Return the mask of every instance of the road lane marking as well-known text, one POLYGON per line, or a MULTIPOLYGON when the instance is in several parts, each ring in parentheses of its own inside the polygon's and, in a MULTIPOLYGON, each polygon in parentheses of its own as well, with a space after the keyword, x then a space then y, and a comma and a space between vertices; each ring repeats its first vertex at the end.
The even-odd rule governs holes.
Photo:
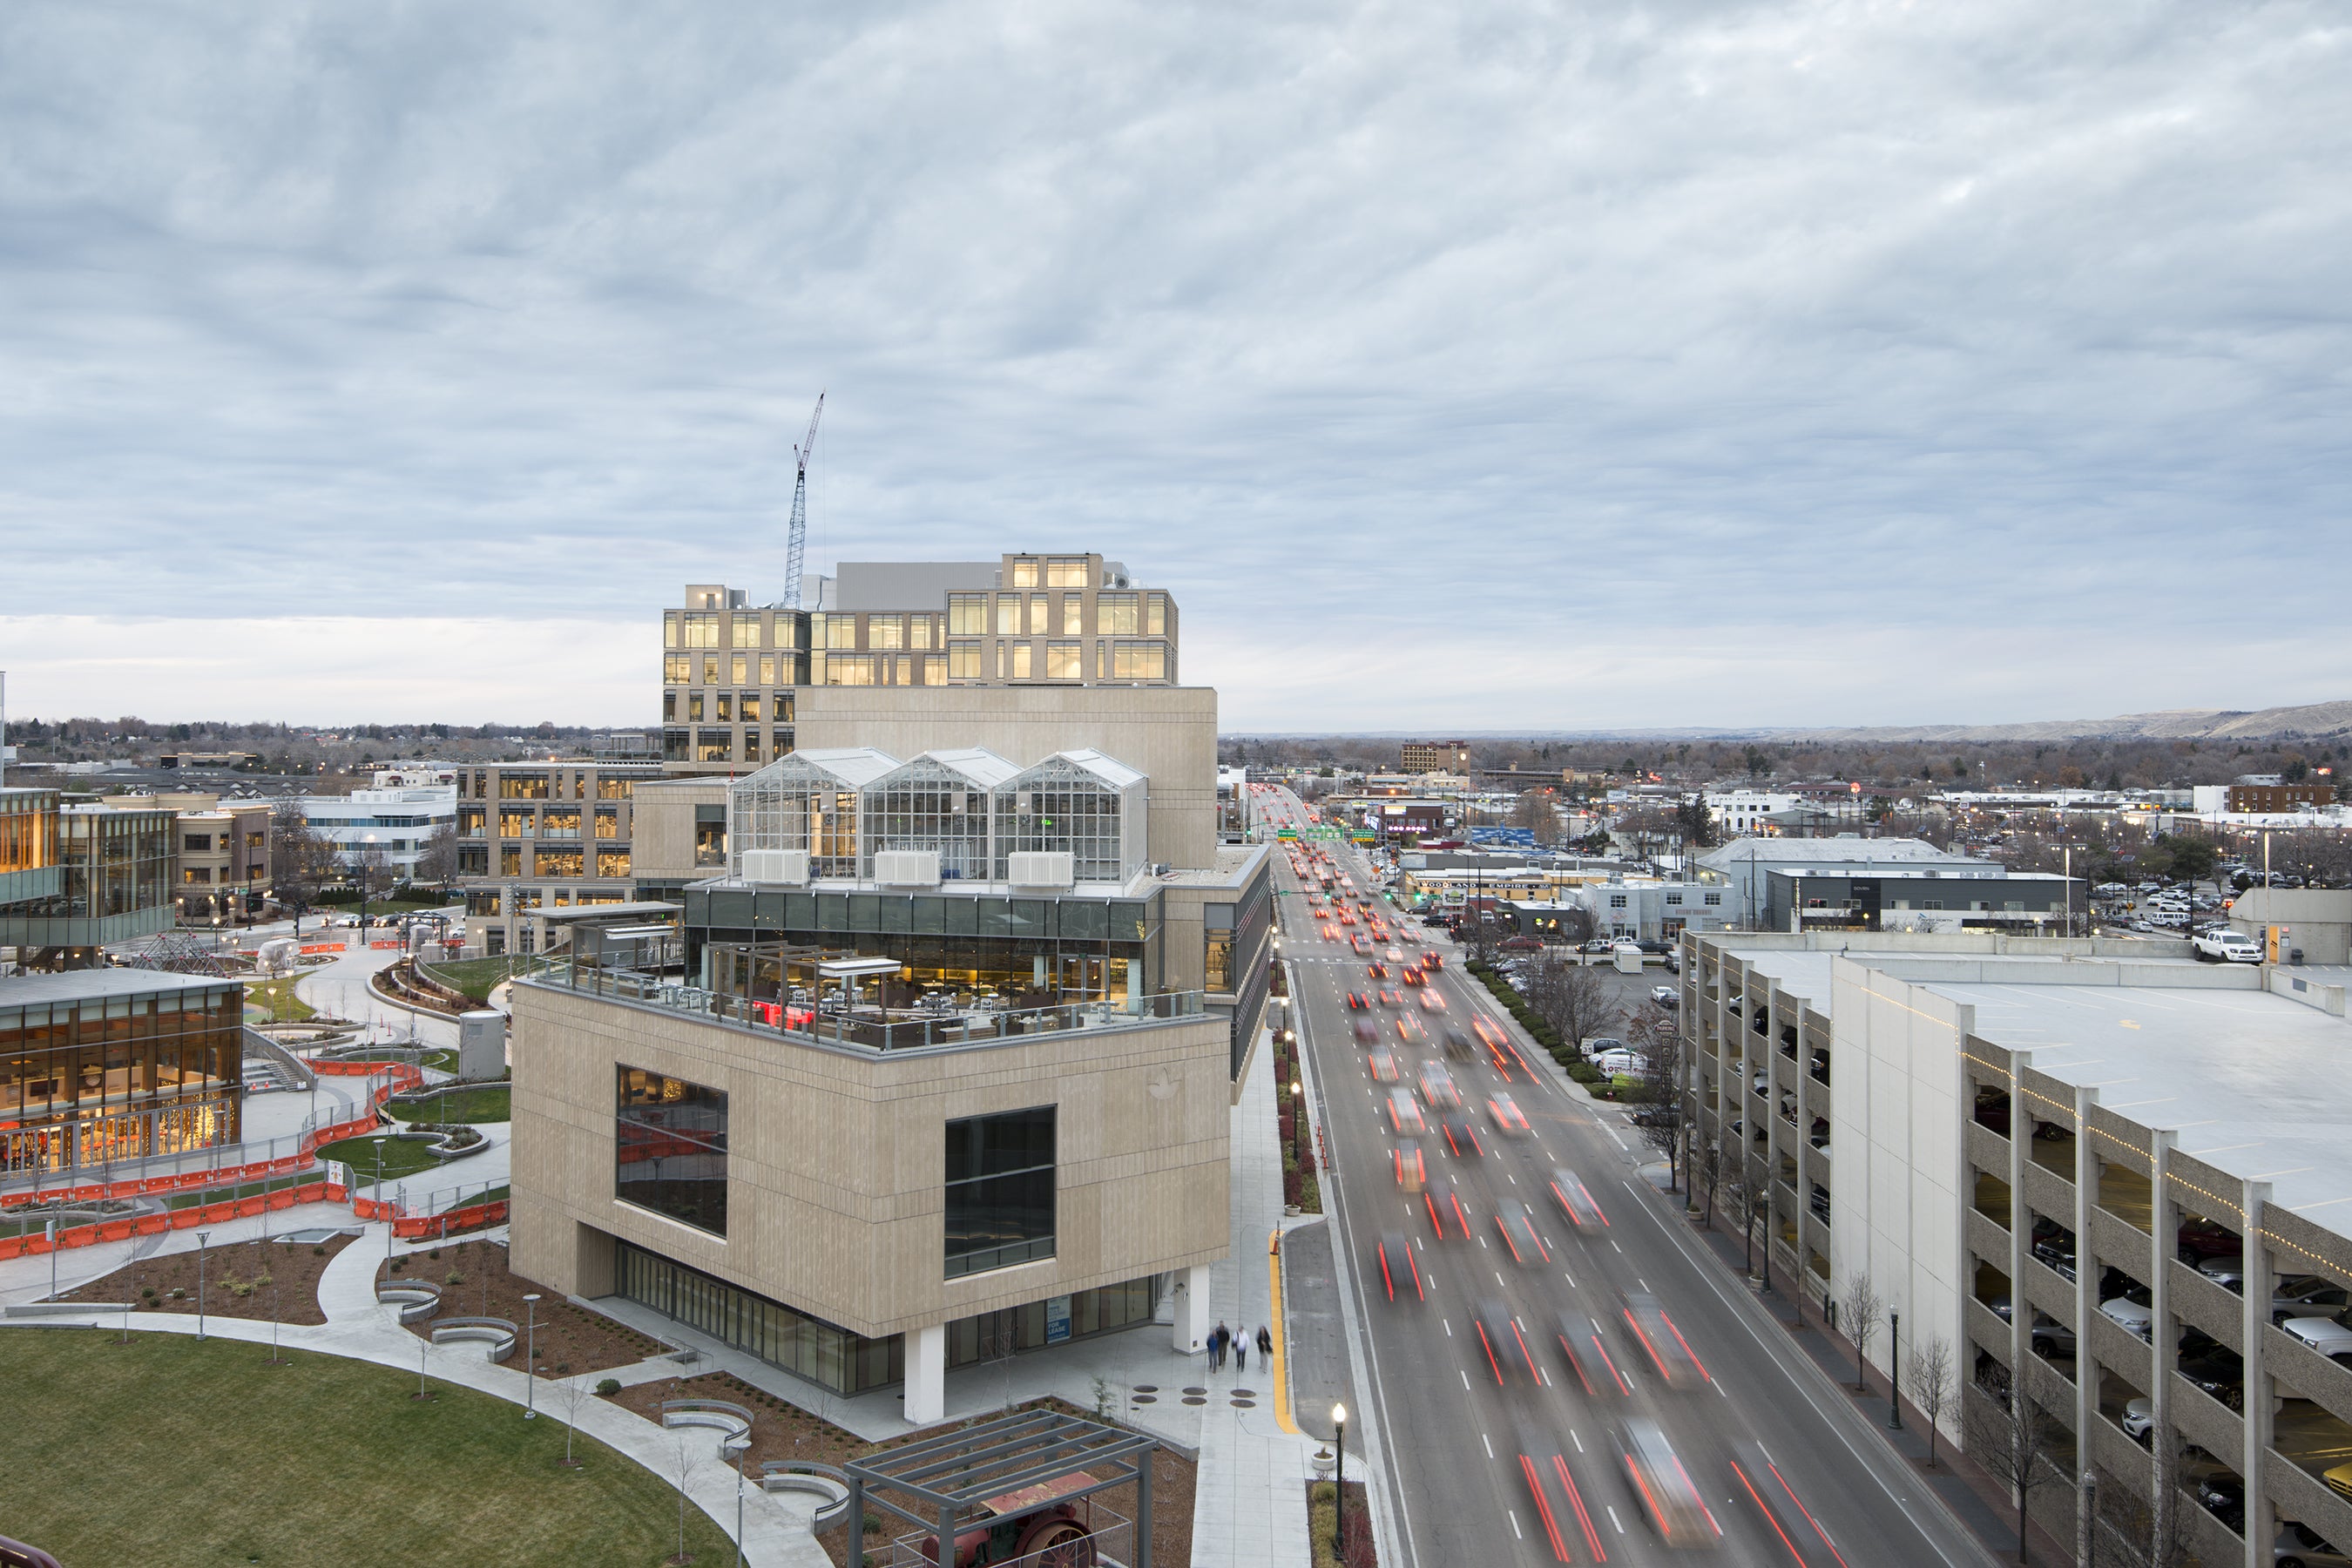
POLYGON ((1442 1318, 1441 1321, 1444 1328, 1447 1337, 1453 1337, 1453 1331, 1450 1326, 1450 1320, 1442 1318))
POLYGON ((1482 1444, 1486 1449, 1486 1455, 1491 1460, 1496 1457, 1486 1433, 1482 1432, 1481 1436, 1482 1444))
POLYGON ((1576 1289, 1576 1283, 1572 1276, 1565 1271, 1563 1271, 1563 1279, 1572 1289, 1576 1289))
POLYGON ((1470 1391, 1470 1384, 1465 1372, 1463 1372, 1458 1374, 1461 1376, 1464 1387, 1465 1392, 1470 1391))
POLYGON ((1604 1505, 1612 1524, 1620 1535, 1625 1533, 1624 1526, 1616 1515, 1613 1505, 1604 1505))
POLYGON ((1623 1250, 1612 1237, 1611 1243, 1612 1248, 1622 1255, 1623 1250))
POLYGON ((1580 1436, 1575 1428, 1570 1428, 1570 1435, 1572 1442, 1580 1455, 1584 1452, 1580 1436))
POLYGON ((1514 1531, 1515 1538, 1524 1541, 1524 1536, 1521 1531, 1514 1510, 1507 1510, 1507 1513, 1514 1531))

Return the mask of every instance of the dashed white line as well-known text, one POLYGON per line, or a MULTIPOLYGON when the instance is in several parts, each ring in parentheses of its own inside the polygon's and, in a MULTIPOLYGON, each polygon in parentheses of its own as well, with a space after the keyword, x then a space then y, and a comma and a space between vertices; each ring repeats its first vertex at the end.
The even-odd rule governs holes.
POLYGON ((1620 1245, 1612 1237, 1611 1245, 1613 1248, 1622 1255, 1623 1250, 1620 1245))
POLYGON ((1450 1321, 1442 1317, 1441 1321, 1445 1331, 1447 1337, 1453 1337, 1453 1331, 1450 1326, 1450 1321))
POLYGON ((1486 1447, 1486 1456, 1492 1460, 1495 1457, 1494 1451, 1486 1434, 1482 1432, 1481 1436, 1482 1445, 1486 1447))
POLYGON ((1570 1435, 1572 1442, 1580 1455, 1584 1452, 1580 1436, 1574 1428, 1570 1428, 1570 1435))
POLYGON ((1507 1510, 1507 1513, 1514 1531, 1515 1538, 1524 1541, 1524 1536, 1521 1531, 1514 1510, 1507 1510))
POLYGON ((1465 1393, 1470 1391, 1470 1384, 1465 1372, 1460 1373, 1465 1393))
POLYGON ((1604 1505, 1612 1522, 1618 1533, 1622 1535, 1625 1533, 1624 1526, 1616 1514, 1612 1505, 1604 1505))
POLYGON ((1572 1276, 1565 1271, 1563 1271, 1563 1279, 1572 1289, 1576 1288, 1576 1283, 1572 1276))

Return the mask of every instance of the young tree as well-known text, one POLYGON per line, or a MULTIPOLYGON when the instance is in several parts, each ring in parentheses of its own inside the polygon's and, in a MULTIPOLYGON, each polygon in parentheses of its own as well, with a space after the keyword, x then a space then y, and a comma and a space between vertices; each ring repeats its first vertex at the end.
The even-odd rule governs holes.
POLYGON ((1755 1273, 1754 1238, 1757 1227, 1769 1216, 1769 1187, 1758 1173, 1751 1168, 1746 1176, 1731 1183, 1726 1190, 1726 1203, 1732 1215, 1741 1227, 1746 1253, 1745 1268, 1752 1279, 1755 1273))
POLYGON ((1934 1468, 1937 1420, 1951 1406, 1956 1392, 1956 1377, 1951 1342, 1940 1336, 1931 1335, 1912 1349, 1907 1358, 1906 1376, 1911 1389, 1911 1401, 1927 1421, 1929 1441, 1928 1468, 1934 1468))
POLYGON ((587 1376, 583 1374, 558 1384, 558 1395, 566 1426, 566 1446, 562 1463, 565 1468, 572 1468, 576 1462, 573 1457, 573 1443, 578 1412, 588 1393, 587 1376))
POLYGON ((1866 1269, 1852 1273, 1840 1303, 1840 1328, 1856 1346, 1857 1364, 1857 1392, 1866 1391, 1866 1346, 1882 1324, 1885 1304, 1866 1269))
POLYGON ((2027 1380, 2010 1376, 2005 1369, 1997 1369, 1986 1384, 1997 1407, 1972 1447, 1973 1457, 2015 1498, 2021 1564, 2028 1563, 2029 1499, 2032 1492, 2058 1478, 2047 1457, 2058 1428, 2050 1410, 2024 1385, 2027 1380))
POLYGON ((674 1468, 677 1501, 677 1546, 676 1554, 669 1561, 670 1564, 682 1565, 691 1562, 686 1548, 685 1537, 688 1497, 687 1489, 694 1473, 699 1467, 699 1456, 693 1451, 684 1432, 680 1432, 675 1441, 674 1468))

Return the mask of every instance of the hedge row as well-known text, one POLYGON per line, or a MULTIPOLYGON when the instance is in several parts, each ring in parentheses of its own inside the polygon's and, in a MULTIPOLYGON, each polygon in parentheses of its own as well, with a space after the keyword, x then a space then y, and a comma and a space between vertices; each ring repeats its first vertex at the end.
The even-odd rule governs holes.
POLYGON ((1466 964, 1469 970, 1527 1031, 1574 1080, 1591 1087, 1607 1081, 1605 1075, 1583 1058, 1574 1043, 1563 1041, 1554 1027, 1535 1012, 1498 972, 1475 959, 1466 964))

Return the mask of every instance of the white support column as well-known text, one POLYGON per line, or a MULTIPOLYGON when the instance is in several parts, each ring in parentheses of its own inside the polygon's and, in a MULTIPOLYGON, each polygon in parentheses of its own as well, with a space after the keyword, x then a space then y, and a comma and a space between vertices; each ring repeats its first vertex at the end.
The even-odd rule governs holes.
MULTIPOLYGON (((2093 1422, 2099 1417, 2099 1385, 2102 1373, 2093 1351, 2092 1317, 2096 1310, 2104 1268, 2092 1245, 2092 1211, 2098 1193, 2099 1161, 2092 1144, 2091 1115, 2100 1095, 2096 1086, 2076 1085, 2074 1109, 2076 1146, 2074 1175, 2074 1203, 2071 1219, 2076 1244, 2075 1270, 2076 1397, 2074 1417, 2080 1473, 2089 1473, 2093 1422)), ((2091 1486, 2079 1486, 2077 1502, 2078 1540, 2087 1542, 2094 1538, 2095 1495, 2091 1486)))
POLYGON ((2160 1490, 2150 1501, 2158 1515, 2156 1539, 2166 1539, 2171 1510, 2178 1507, 2177 1485, 2164 1485, 2170 1467, 2164 1457, 2175 1454, 2179 1439, 2172 1424, 2171 1376, 2178 1363, 2178 1345, 2182 1326, 2173 1314, 2169 1285, 2172 1262, 2178 1252, 2179 1209, 2169 1192, 2168 1165, 2178 1135, 2176 1131, 2158 1129, 2151 1131, 2150 1288, 2151 1300, 2153 1451, 2159 1456, 2157 1478, 2160 1490))
POLYGON ((2272 1183, 2249 1179, 2243 1183, 2242 1226, 2243 1278, 2242 1301, 2243 1403, 2243 1450, 2239 1469, 2244 1484, 2244 1542, 2246 1568, 2272 1568, 2277 1524, 2265 1483, 2277 1399, 2266 1364, 2263 1336, 2271 1324, 2270 1306, 2276 1286, 2270 1247, 2261 1235, 2262 1219, 2272 1196, 2272 1183))
POLYGON ((2031 1223, 2026 1204, 2024 1170, 2032 1134, 2031 1112, 2027 1109, 2023 1078, 2032 1060, 2031 1050, 2011 1051, 2011 1114, 2009 1181, 2011 1204, 2010 1226, 2011 1368, 2013 1393, 2023 1388, 2032 1348, 2031 1332, 2034 1311, 2025 1294, 2025 1265, 2031 1255, 2031 1223))
POLYGON ((1207 1266, 1192 1266, 1178 1273, 1173 1286, 1174 1295, 1173 1348, 1181 1354, 1203 1352, 1211 1331, 1211 1268, 1207 1266))
POLYGON ((944 1418, 945 1324, 917 1329, 906 1336, 905 1352, 904 1417, 912 1424, 929 1425, 944 1418))

